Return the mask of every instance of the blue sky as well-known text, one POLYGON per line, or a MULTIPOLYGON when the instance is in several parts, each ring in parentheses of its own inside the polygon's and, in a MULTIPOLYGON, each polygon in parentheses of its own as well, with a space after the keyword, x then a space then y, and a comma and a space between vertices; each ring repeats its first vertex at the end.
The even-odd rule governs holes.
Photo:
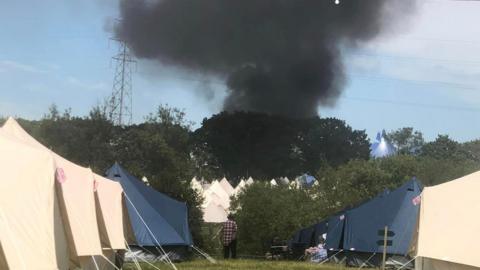
MULTIPOLYGON (((365 129, 371 138, 381 129, 390 130, 410 125, 423 132, 428 140, 434 139, 438 134, 448 134, 456 140, 465 141, 480 138, 480 127, 477 120, 480 116, 480 31, 480 2, 463 2, 444 0, 422 1, 417 13, 409 23, 393 33, 384 35, 352 52, 345 52, 344 59, 349 80, 347 87, 334 107, 328 108, 319 108, 320 115, 341 118, 356 129, 365 129)), ((91 107, 101 102, 110 95, 114 69, 111 59, 117 49, 107 29, 118 13, 115 0, 71 0, 67 1, 49 0, 38 1, 24 0, 2 0, 0 4, 0 98, 0 115, 11 115, 38 120, 46 111, 50 104, 55 103, 62 109, 70 108, 75 115, 85 115, 91 107)), ((167 67, 152 69, 153 64, 140 59, 133 77, 134 93, 134 120, 138 122, 162 103, 185 109, 188 118, 199 124, 203 118, 220 111, 225 87, 219 78, 208 78, 167 67), (209 91, 210 98, 199 93, 209 91)))

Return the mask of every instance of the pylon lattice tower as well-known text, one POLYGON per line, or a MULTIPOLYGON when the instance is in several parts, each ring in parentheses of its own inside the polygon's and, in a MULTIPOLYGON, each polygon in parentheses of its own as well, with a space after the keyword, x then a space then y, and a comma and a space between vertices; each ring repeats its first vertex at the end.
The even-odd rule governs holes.
POLYGON ((114 125, 119 125, 121 126, 131 124, 132 120, 132 66, 136 62, 130 53, 126 42, 119 40, 116 41, 120 44, 118 54, 111 58, 115 61, 115 71, 113 83, 112 94, 109 101, 109 115, 110 119, 114 125))

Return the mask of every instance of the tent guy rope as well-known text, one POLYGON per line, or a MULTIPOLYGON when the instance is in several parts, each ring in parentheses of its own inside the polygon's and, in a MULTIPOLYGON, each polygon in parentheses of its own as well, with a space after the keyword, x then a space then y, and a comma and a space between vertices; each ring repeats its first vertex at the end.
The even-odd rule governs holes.
POLYGON ((175 270, 177 270, 176 266, 173 263, 170 259, 168 255, 160 244, 156 237, 155 237, 153 233, 149 227, 146 223, 143 218, 138 211, 138 210, 125 192, 124 193, 126 199, 127 197, 127 199, 134 209, 136 213, 149 233, 150 235, 158 246, 158 247, 155 248, 160 248, 163 253, 166 257, 167 261, 172 267, 175 270))

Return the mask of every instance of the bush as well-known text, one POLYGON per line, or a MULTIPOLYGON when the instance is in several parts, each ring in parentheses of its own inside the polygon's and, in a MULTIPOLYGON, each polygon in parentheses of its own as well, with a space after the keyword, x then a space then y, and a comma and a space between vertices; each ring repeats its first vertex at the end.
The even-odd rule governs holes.
POLYGON ((322 208, 318 200, 314 199, 309 190, 301 189, 290 189, 286 186, 270 186, 270 184, 257 182, 249 187, 236 198, 232 199, 231 209, 234 210, 236 219, 238 226, 238 240, 239 250, 240 254, 259 255, 266 251, 274 237, 278 237, 281 239, 289 239, 295 231, 302 227, 322 219, 322 208))

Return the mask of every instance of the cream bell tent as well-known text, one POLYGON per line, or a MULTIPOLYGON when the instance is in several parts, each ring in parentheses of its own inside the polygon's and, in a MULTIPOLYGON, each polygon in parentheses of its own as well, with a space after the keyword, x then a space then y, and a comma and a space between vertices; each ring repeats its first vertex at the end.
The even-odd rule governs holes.
POLYGON ((211 185, 208 190, 205 191, 205 197, 208 201, 210 195, 211 196, 218 196, 220 199, 220 203, 224 208, 227 211, 230 206, 230 196, 223 188, 218 181, 213 181, 211 185))
POLYGON ((250 185, 254 183, 254 181, 252 177, 249 177, 246 182, 247 185, 250 185))
POLYGON ((125 249, 124 240, 123 223, 114 223, 119 220, 124 220, 122 201, 122 190, 111 181, 99 176, 95 176, 91 170, 77 165, 52 152, 38 142, 20 127, 13 118, 9 118, 2 128, 2 132, 16 141, 51 156, 53 163, 54 172, 51 176, 56 178, 56 195, 59 199, 59 207, 68 242, 70 268, 81 267, 85 269, 91 268, 94 264, 98 264, 95 257, 101 257, 106 258, 102 249, 101 236, 104 243, 104 248, 117 249, 125 249))
POLYGON ((211 183, 209 188, 203 193, 205 199, 205 203, 203 205, 203 218, 205 222, 222 222, 226 221, 226 216, 228 212, 230 205, 230 195, 225 191, 220 183, 216 180, 211 183), (222 209, 222 211, 219 210, 222 209))
POLYGON ((233 194, 234 190, 234 189, 225 177, 218 183, 221 185, 221 186, 229 196, 233 194))
POLYGON ((459 270, 480 269, 480 257, 478 253, 480 241, 480 219, 477 214, 480 213, 480 171, 440 185, 424 188, 421 198, 421 203, 419 223, 416 247, 416 269, 423 270, 448 270, 452 269, 459 270))
POLYGON ((218 223, 225 222, 227 219, 227 211, 219 204, 212 200, 204 206, 203 210, 204 212, 203 218, 204 222, 211 223, 218 223))
POLYGON ((209 190, 208 189, 211 185, 211 184, 205 181, 204 183, 203 181, 201 182, 202 188, 203 191, 209 190))
POLYGON ((235 188, 234 190, 234 194, 235 196, 239 194, 246 186, 247 185, 245 181, 242 179, 235 188))
POLYGON ((74 254, 80 256, 102 255, 102 251, 96 215, 96 210, 94 192, 94 183, 93 174, 90 169, 81 167, 67 160, 52 152, 38 142, 20 127, 13 118, 9 118, 2 128, 6 132, 14 136, 18 139, 32 146, 42 149, 47 152, 51 152, 53 156, 56 168, 56 176, 60 189, 60 196, 62 199, 64 221, 70 229, 69 236, 73 242, 74 254))
POLYGON ((0 269, 67 269, 69 265, 68 246, 55 188, 55 168, 52 156, 44 151, 39 150, 9 138, 3 134, 0 129, 0 249, 0 269))
POLYGON ((208 203, 213 200, 216 203, 221 206, 226 210, 229 209, 230 203, 229 197, 227 196, 226 195, 222 189, 222 192, 215 192, 210 189, 206 191, 205 190, 204 196, 205 200, 205 204, 208 203))
POLYGON ((207 191, 205 195, 204 206, 205 206, 211 202, 215 203, 215 204, 220 206, 224 209, 228 209, 229 205, 226 201, 216 194, 215 193, 211 193, 207 191))

